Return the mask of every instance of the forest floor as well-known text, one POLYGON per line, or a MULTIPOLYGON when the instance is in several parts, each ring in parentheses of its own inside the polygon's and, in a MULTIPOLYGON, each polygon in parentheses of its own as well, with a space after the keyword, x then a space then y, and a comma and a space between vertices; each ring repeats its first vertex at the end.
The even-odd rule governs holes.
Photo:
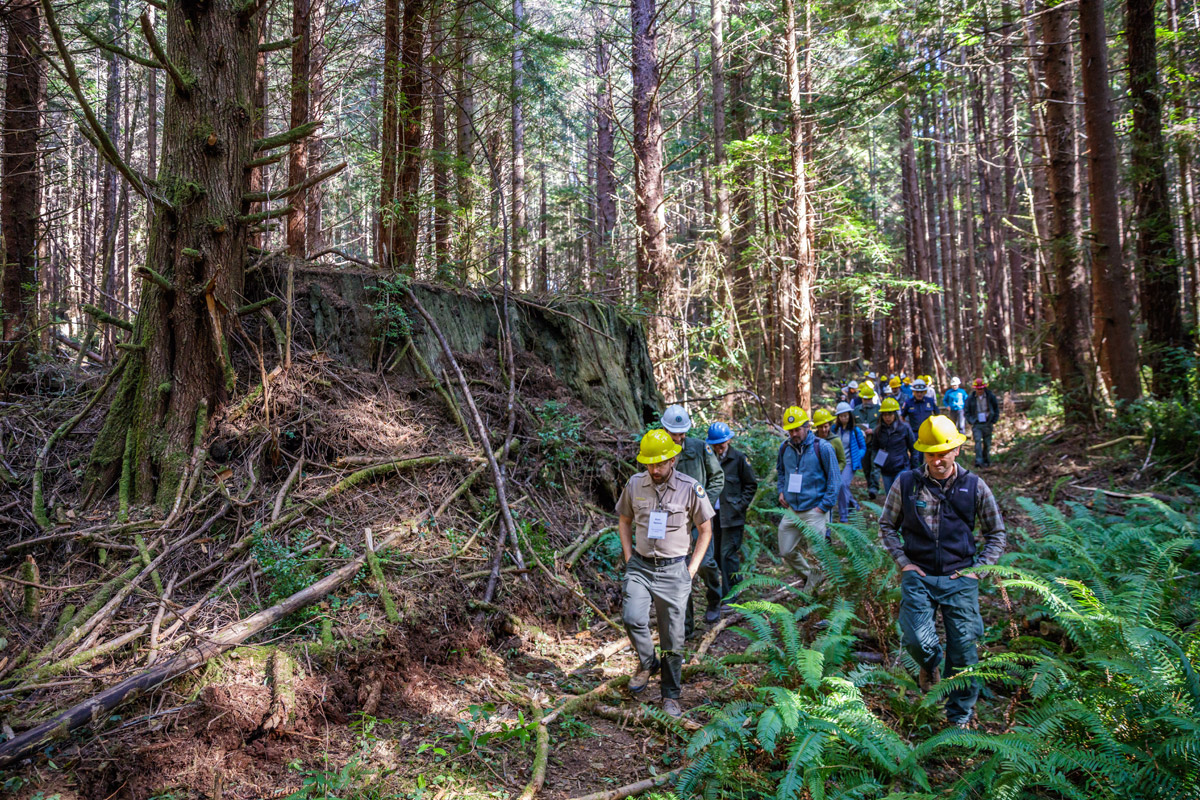
MULTIPOLYGON (((519 518, 526 571, 509 566, 494 604, 480 605, 496 529, 496 491, 436 393, 420 381, 388 372, 360 372, 317 357, 299 360, 290 372, 267 377, 267 390, 248 394, 218 421, 198 495, 169 531, 150 515, 116 527, 114 500, 83 508, 77 503, 79 467, 100 417, 94 413, 54 451, 47 502, 59 524, 54 537, 31 546, 28 485, 0 505, 0 519, 18 530, 6 539, 1 573, 15 578, 21 557, 36 556, 43 590, 35 619, 21 618, 22 585, 1 585, 0 715, 16 732, 144 667, 155 657, 277 601, 343 563, 362 547, 366 527, 376 536, 410 525, 380 562, 400 622, 388 622, 382 588, 364 570, 349 587, 277 624, 267 632, 44 750, 45 755, 0 774, 0 785, 22 798, 61 798, 512 797, 527 786, 538 743, 536 716, 635 668, 634 658, 608 620, 620 621, 619 556, 610 512, 615 489, 633 469, 634 433, 611 429, 571 397, 542 364, 518 358, 522 381, 508 496, 519 518), (55 621, 138 558, 137 530, 152 553, 168 552, 160 571, 175 596, 144 583, 74 650, 90 657, 67 668, 29 672, 55 643, 55 621), (145 623, 157 608, 177 608, 199 607, 186 623, 99 653, 87 651, 145 623), (355 469, 429 454, 446 458, 413 471, 397 469, 331 495, 355 469), (206 535, 174 554, 170 542, 207 524, 206 535)), ((551 722, 542 799, 561 800, 634 783, 683 766, 689 732, 709 719, 715 703, 752 695, 759 665, 719 665, 747 643, 732 624, 711 637, 702 622, 693 646, 705 649, 699 670, 685 681, 682 727, 639 709, 658 704, 657 678, 640 699, 616 687, 551 722)), ((996 435, 994 465, 982 471, 1001 501, 1011 530, 1026 523, 1014 498, 1090 501, 1098 490, 1127 494, 1150 489, 1158 473, 1137 442, 1088 453, 1096 435, 1060 430, 1038 409, 1045 397, 1010 397, 996 435)), ((87 400, 60 375, 47 376, 46 387, 0 406, 5 465, 17 476, 29 474, 47 435, 87 400)), ((464 362, 483 413, 498 429, 506 408, 494 352, 464 362)), ((776 516, 752 515, 747 544, 755 573, 789 581, 772 549, 776 516)), ((1012 724, 1010 699, 996 693, 980 702, 979 725, 991 731, 1012 724)), ((984 592, 985 620, 993 642, 1009 626, 1008 612, 993 588, 984 592)), ((895 632, 862 644, 861 659, 895 663, 895 632)), ((802 624, 810 639, 822 621, 816 613, 802 624)), ((50 663, 73 651, 59 644, 50 663)))

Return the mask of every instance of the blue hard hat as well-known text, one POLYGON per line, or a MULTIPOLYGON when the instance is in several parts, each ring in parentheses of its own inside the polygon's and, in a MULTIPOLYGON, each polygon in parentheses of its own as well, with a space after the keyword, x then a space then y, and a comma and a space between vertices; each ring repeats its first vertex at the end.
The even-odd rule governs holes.
POLYGON ((734 436, 733 432, 727 424, 720 422, 714 422, 709 425, 706 442, 709 445, 719 444, 730 441, 734 436))

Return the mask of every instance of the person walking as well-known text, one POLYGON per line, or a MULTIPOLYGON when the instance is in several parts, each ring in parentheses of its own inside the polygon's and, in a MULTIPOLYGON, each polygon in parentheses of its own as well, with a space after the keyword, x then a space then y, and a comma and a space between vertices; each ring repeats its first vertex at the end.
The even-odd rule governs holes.
POLYGON ((874 435, 874 429, 878 421, 880 402, 873 386, 864 386, 860 393, 863 399, 863 404, 855 411, 866 440, 866 451, 862 465, 869 499, 875 500, 881 489, 880 484, 880 473, 874 462, 876 451, 874 435))
MULTIPOLYGON (((939 412, 935 400, 928 396, 928 386, 923 377, 919 377, 911 383, 912 391, 912 398, 902 404, 901 414, 905 422, 911 427, 913 431, 917 431, 925 420, 939 412)), ((919 455, 914 455, 913 467, 919 466, 919 455)))
MULTIPOLYGON (((720 594, 724 601, 739 580, 741 546, 743 538, 747 511, 750 507, 758 490, 758 481, 745 454, 730 444, 735 435, 727 424, 716 421, 709 426, 706 442, 719 461, 725 478, 717 509, 717 515, 713 520, 713 548, 720 575, 720 594)), ((723 613, 729 607, 723 604, 720 609, 723 613)))
POLYGON ((846 460, 845 451, 840 440, 836 439, 832 433, 832 425, 836 418, 833 413, 823 408, 813 412, 812 421, 814 433, 820 439, 829 443, 834 450, 840 475, 846 460))
POLYGON ((913 446, 916 437, 909 425, 899 418, 899 403, 893 398, 886 398, 881 405, 879 423, 875 430, 874 437, 877 451, 873 462, 879 469, 882 479, 883 492, 886 498, 897 475, 910 468, 914 451, 913 446))
POLYGON ((777 536, 780 555, 790 568, 812 581, 812 570, 802 552, 804 537, 799 524, 803 524, 819 535, 827 534, 827 514, 835 505, 839 482, 839 472, 833 447, 813 434, 811 420, 803 409, 793 405, 784 412, 783 427, 789 436, 780 446, 777 458, 777 492, 780 505, 794 513, 783 515, 778 527, 777 536))
MULTIPOLYGON (((672 405, 666 409, 660 421, 675 443, 681 446, 682 450, 677 459, 676 470, 691 477, 703 486, 709 498, 719 499, 724 483, 724 473, 716 456, 709 452, 703 441, 687 435, 693 424, 687 411, 681 405, 672 405)), ((707 605, 705 620, 710 624, 719 620, 721 599, 719 570, 715 557, 714 547, 711 540, 699 570, 699 577, 704 585, 707 605)), ((685 636, 690 639, 695 629, 693 598, 689 596, 687 606, 687 617, 685 623, 685 636)), ((693 542, 697 540, 698 531, 694 528, 691 533, 693 542)))
POLYGON ((652 674, 661 671, 661 692, 663 712, 679 718, 684 641, 684 618, 694 576, 699 570, 711 540, 711 521, 715 513, 704 486, 676 469, 676 459, 683 449, 665 430, 655 429, 642 436, 637 461, 646 468, 629 479, 617 503, 618 528, 625 564, 623 587, 623 619, 628 635, 638 656, 639 666, 627 685, 634 694, 644 691, 652 674), (650 605, 653 601, 656 610, 660 655, 656 655, 650 628, 650 605), (690 531, 693 527, 699 532, 693 548, 690 531))
MULTIPOLYGON (((924 421, 914 447, 923 454, 923 467, 903 473, 889 492, 880 517, 881 542, 900 568, 901 600, 899 616, 903 645, 919 667, 918 683, 922 691, 929 691, 943 676, 950 677, 978 662, 977 643, 985 631, 979 605, 979 580, 972 568, 997 563, 1007 544, 1004 518, 990 489, 982 479, 954 463, 966 438, 949 418, 939 414, 924 421), (946 633, 945 648, 941 645, 935 621, 939 608, 946 633), (985 537, 981 553, 974 533, 977 526, 985 537)), ((948 722, 961 727, 969 726, 980 691, 979 682, 972 681, 947 693, 945 708, 948 722)))
POLYGON ((841 444, 846 456, 840 475, 840 486, 837 504, 839 522, 844 523, 848 522, 848 511, 859 506, 852 496, 851 487, 855 472, 863 468, 866 454, 866 437, 858 425, 854 413, 849 404, 841 404, 834 410, 837 417, 831 431, 834 438, 841 444))
POLYGON ((960 433, 966 433, 966 412, 967 392, 961 388, 961 380, 957 377, 952 377, 950 381, 950 387, 943 397, 942 403, 950 413, 946 415, 954 420, 960 433))
POLYGON ((974 466, 990 467, 990 458, 993 427, 1000 413, 998 400, 989 388, 985 378, 977 378, 974 382, 974 392, 966 399, 965 412, 967 420, 971 423, 974 447, 974 466))

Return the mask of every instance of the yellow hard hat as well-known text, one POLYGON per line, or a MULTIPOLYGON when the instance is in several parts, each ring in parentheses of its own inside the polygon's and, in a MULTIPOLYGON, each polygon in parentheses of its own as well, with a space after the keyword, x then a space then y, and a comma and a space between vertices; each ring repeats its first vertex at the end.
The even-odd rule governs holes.
POLYGON ((889 386, 894 389, 900 388, 901 384, 901 379, 893 375, 889 382, 889 386))
POLYGON ((860 385, 860 395, 864 389, 874 389, 874 383, 870 380, 864 380, 860 385))
POLYGON ((933 385, 933 380, 932 376, 928 375, 923 375, 918 378, 923 381, 928 385, 933 385))
POLYGON ((859 394, 863 399, 869 400, 875 397, 875 390, 869 385, 860 388, 859 394))
POLYGON ((809 418, 806 412, 801 408, 797 406, 790 406, 784 413, 782 426, 785 431, 789 431, 799 427, 809 422, 809 418))
POLYGON ((910 377, 906 376, 902 379, 904 384, 911 384, 912 380, 910 377))
POLYGON ((834 421, 835 417, 830 411, 824 408, 822 408, 813 413, 812 422, 814 426, 818 427, 827 423, 834 421))
POLYGON ((640 444, 640 451, 637 457, 638 462, 644 464, 653 464, 665 461, 676 456, 682 451, 682 447, 675 443, 668 432, 662 429, 655 429, 646 433, 642 438, 640 444))
POLYGON ((897 412, 901 409, 898 402, 894 397, 889 397, 884 399, 880 407, 880 413, 897 412))
POLYGON ((922 452, 940 453, 953 449, 961 445, 966 439, 965 435, 959 432, 955 423, 945 416, 941 415, 935 415, 926 419, 920 427, 917 440, 914 445, 915 449, 922 452))

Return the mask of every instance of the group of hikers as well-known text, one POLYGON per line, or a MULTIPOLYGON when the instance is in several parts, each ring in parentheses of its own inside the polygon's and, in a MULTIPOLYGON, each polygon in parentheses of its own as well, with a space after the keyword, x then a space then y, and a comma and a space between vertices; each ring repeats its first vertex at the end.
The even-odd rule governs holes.
MULTIPOLYGON (((973 431, 975 467, 990 466, 992 430, 999 416, 999 404, 984 378, 976 379, 969 394, 955 376, 938 406, 931 376, 867 374, 841 384, 833 411, 820 407, 810 414, 796 405, 785 410, 780 427, 785 435, 776 459, 776 492, 782 515, 776 532, 779 553, 788 567, 811 581, 815 573, 804 554, 807 536, 832 537, 828 527, 834 512, 842 523, 858 505, 851 488, 861 469, 869 500, 885 495, 879 519, 880 543, 900 567, 902 644, 918 666, 918 686, 926 692, 941 679, 978 662, 976 642, 983 634, 975 566, 996 563, 1007 544, 1004 522, 992 492, 981 478, 956 463, 969 424, 973 431), (941 645, 936 625, 937 610, 942 612, 947 644, 941 645), (975 540, 976 526, 985 538, 981 549, 975 540)), ((728 423, 712 422, 704 440, 689 436, 693 421, 685 408, 673 404, 662 414, 661 425, 642 436, 637 461, 646 468, 629 479, 617 503, 618 529, 625 562, 623 620, 640 662, 627 687, 636 694, 645 690, 653 674, 660 673, 663 711, 679 717, 684 643, 695 634, 692 579, 701 578, 708 604, 704 622, 712 625, 730 610, 725 603, 738 579, 746 514, 760 486, 746 455, 731 444, 735 436, 728 423), (654 604, 659 638, 657 652, 651 631, 650 606, 654 604)), ((947 721, 958 726, 969 726, 980 689, 975 682, 946 695, 947 721)))

